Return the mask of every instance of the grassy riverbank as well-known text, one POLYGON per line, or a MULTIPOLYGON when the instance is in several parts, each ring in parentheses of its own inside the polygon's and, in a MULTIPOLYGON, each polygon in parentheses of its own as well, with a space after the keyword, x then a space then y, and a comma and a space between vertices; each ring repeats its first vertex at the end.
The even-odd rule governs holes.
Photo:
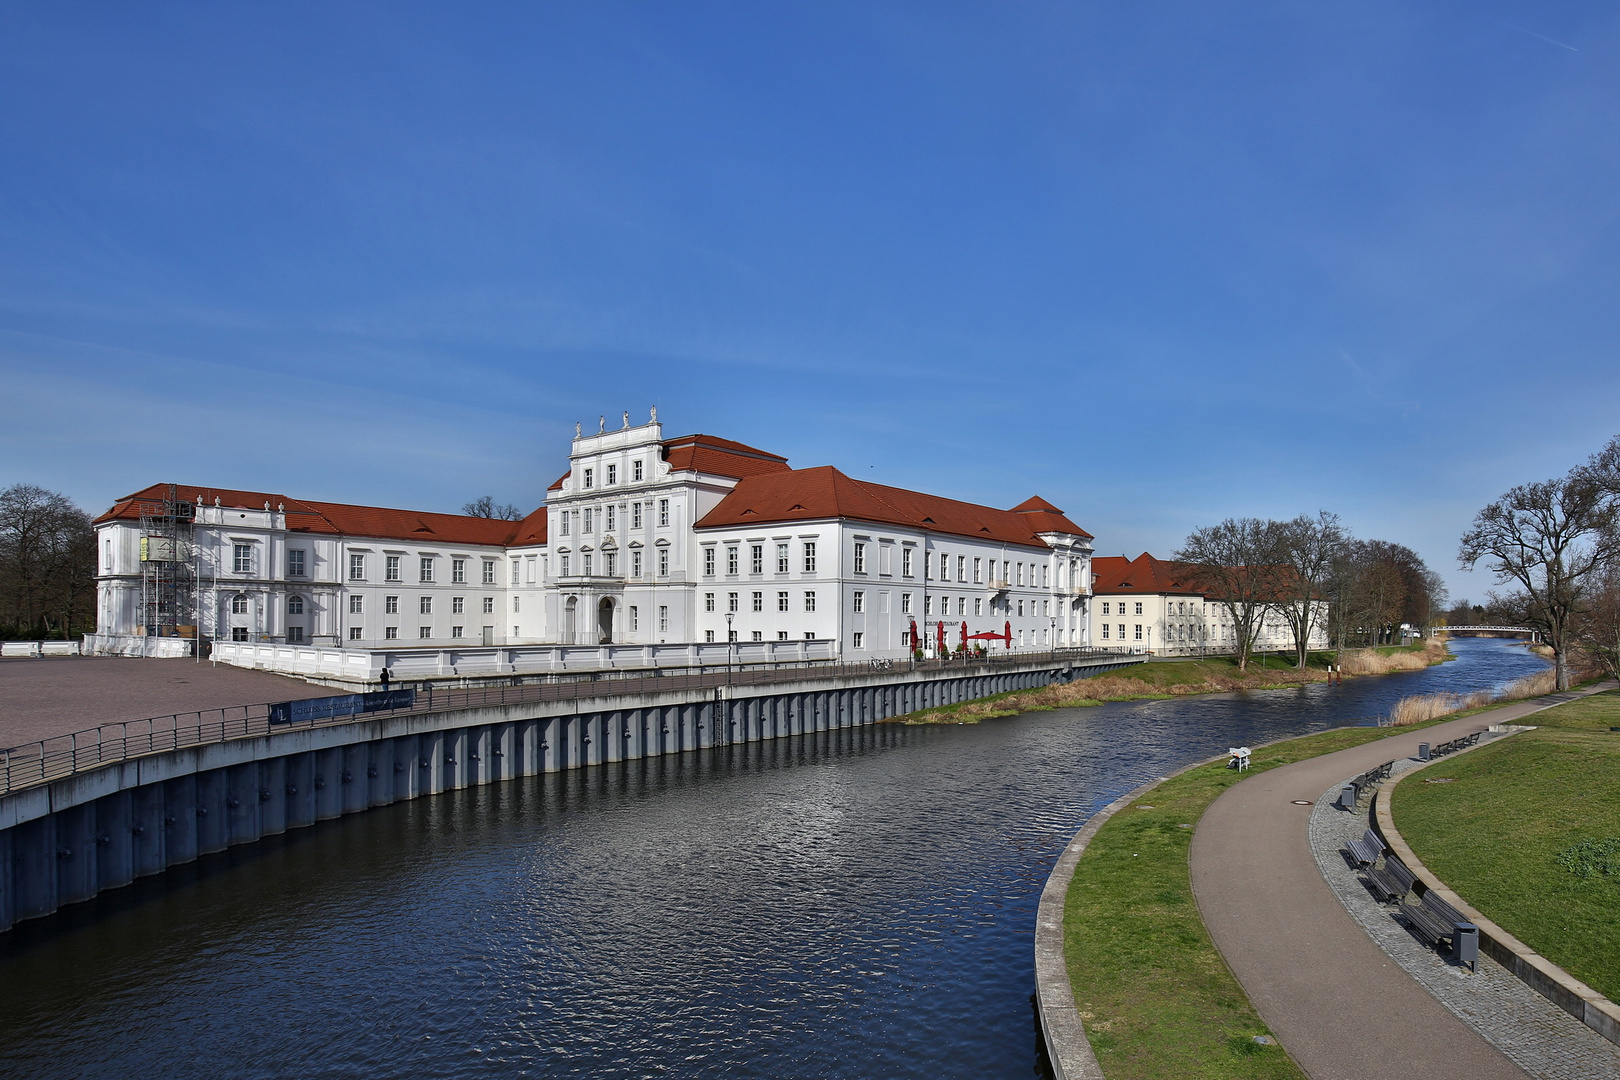
POLYGON ((1620 731, 1620 695, 1612 691, 1561 705, 1528 718, 1539 728, 1432 767, 1396 788, 1393 807, 1397 826, 1425 864, 1472 905, 1527 944, 1612 999, 1620 1000, 1620 883, 1620 731))
POLYGON ((1235 659, 1224 657, 1154 661, 1072 683, 1005 693, 962 703, 910 713, 884 722, 909 724, 970 723, 1032 711, 1095 705, 1108 701, 1173 698, 1188 695, 1290 687, 1328 680, 1327 665, 1343 663, 1349 677, 1419 669, 1450 659, 1443 642, 1430 639, 1414 645, 1310 654, 1305 669, 1296 668, 1292 658, 1273 654, 1252 657, 1246 671, 1239 672, 1235 659))
MULTIPOLYGON (((1193 899, 1187 860, 1193 827, 1218 795, 1239 780, 1239 776, 1219 762, 1194 768, 1151 789, 1102 827, 1080 860, 1065 903, 1065 953, 1076 1002, 1098 1060, 1109 1080, 1180 1080, 1184 1078, 1298 1080, 1304 1075, 1274 1041, 1265 1046, 1253 1039, 1270 1035, 1210 940, 1193 899)), ((1291 740, 1255 750, 1251 774, 1394 735, 1390 728, 1347 728, 1291 740)))

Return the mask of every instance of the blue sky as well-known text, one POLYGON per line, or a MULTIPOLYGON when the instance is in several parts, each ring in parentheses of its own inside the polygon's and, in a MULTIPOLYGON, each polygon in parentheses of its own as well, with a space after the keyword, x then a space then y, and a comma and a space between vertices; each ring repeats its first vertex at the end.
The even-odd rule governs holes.
POLYGON ((1601 5, 866 3, 140 5, 12 3, 0 10, 0 483, 40 482, 98 511, 119 495, 166 478, 322 499, 452 511, 479 493, 532 508, 562 468, 573 423, 658 406, 669 435, 705 430, 866 478, 1007 507, 1039 492, 1097 535, 1099 553, 1170 552, 1190 529, 1225 517, 1337 510, 1357 533, 1412 545, 1462 593, 1478 598, 1487 584, 1455 570, 1456 539, 1476 509, 1511 485, 1560 473, 1618 432, 1620 15, 1601 5))

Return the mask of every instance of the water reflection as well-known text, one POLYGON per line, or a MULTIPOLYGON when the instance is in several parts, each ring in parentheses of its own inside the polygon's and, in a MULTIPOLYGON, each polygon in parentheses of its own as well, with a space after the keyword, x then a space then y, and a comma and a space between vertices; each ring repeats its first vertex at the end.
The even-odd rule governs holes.
POLYGON ((1460 641, 1458 661, 1419 673, 1290 690, 1057 711, 966 727, 863 729, 589 770, 402 804, 235 851, 15 932, 0 963, 0 1074, 18 1077, 509 1077, 514 1076, 1023 1077, 1035 1067, 1030 1008, 1033 909, 1053 858, 1087 815, 1138 782, 1238 743, 1254 743, 1380 715, 1402 693, 1489 687, 1545 666, 1518 645, 1460 641))

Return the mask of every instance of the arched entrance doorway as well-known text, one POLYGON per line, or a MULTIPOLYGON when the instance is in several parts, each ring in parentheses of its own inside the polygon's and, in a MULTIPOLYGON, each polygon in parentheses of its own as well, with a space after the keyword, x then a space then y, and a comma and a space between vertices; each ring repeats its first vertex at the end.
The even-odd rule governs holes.
POLYGON ((609 599, 603 598, 598 605, 598 643, 604 645, 612 643, 613 626, 613 602, 609 599))
POLYGON ((576 640, 576 628, 578 601, 577 597, 570 596, 565 603, 563 622, 563 641, 567 644, 573 644, 576 640))

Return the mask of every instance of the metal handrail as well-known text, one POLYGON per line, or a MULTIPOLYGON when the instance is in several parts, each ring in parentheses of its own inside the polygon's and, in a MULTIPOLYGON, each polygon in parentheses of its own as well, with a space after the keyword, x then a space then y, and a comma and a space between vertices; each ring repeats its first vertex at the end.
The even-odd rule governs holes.
MULTIPOLYGON (((893 673, 1050 663, 1064 660, 1131 655, 1094 647, 1074 647, 1033 653, 957 657, 927 660, 897 659, 890 668, 876 668, 869 662, 798 661, 751 667, 700 666, 696 669, 638 674, 619 671, 543 674, 544 681, 505 687, 434 689, 431 679, 418 681, 416 701, 412 707, 274 724, 269 723, 270 703, 240 705, 126 721, 117 721, 0 750, 0 796, 50 783, 79 773, 138 757, 264 735, 271 732, 345 725, 398 715, 427 713, 439 710, 641 694, 684 689, 708 689, 733 685, 765 685, 814 677, 890 677, 893 673)), ((407 681, 393 684, 402 688, 414 684, 407 681)))

